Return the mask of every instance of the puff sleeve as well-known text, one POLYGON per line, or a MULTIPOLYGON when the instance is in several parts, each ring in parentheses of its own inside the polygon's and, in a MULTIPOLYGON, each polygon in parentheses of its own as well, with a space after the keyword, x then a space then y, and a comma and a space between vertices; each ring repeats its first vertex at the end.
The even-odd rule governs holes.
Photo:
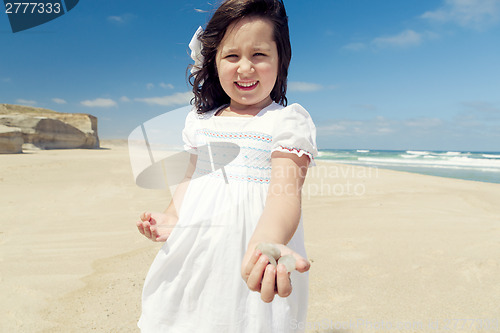
POLYGON ((271 152, 278 151, 293 153, 300 157, 305 154, 310 158, 309 168, 316 165, 314 159, 318 154, 316 142, 316 128, 308 112, 300 104, 293 104, 280 110, 274 126, 271 152))
POLYGON ((197 113, 194 107, 186 116, 184 129, 182 131, 182 137, 184 144, 183 146, 185 151, 193 154, 197 154, 197 148, 198 146, 196 138, 196 133, 198 126, 198 118, 197 113))

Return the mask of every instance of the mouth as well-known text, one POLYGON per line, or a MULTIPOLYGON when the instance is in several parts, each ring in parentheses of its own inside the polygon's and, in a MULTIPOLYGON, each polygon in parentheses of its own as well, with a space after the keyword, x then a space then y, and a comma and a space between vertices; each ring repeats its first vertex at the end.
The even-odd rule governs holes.
POLYGON ((239 81, 235 82, 234 82, 237 88, 241 90, 246 90, 244 91, 252 90, 257 86, 259 82, 257 81, 248 81, 246 82, 239 81))

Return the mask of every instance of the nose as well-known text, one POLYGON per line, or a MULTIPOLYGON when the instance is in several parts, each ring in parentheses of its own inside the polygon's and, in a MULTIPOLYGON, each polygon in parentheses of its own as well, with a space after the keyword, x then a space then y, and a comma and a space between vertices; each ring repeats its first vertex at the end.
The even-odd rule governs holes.
POLYGON ((251 73, 255 70, 254 67, 253 63, 248 59, 246 58, 242 58, 239 63, 238 69, 238 73, 240 74, 251 73))

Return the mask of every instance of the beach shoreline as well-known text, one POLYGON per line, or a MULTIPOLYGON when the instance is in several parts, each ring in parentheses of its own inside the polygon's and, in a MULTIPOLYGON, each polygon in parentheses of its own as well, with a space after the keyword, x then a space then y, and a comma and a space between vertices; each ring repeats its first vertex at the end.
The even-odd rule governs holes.
POLYGON ((492 183, 500 183, 500 153, 496 152, 452 151, 416 150, 391 150, 347 149, 340 150, 336 149, 321 149, 319 153, 317 160, 345 164, 351 164, 427 175, 492 183))
MULTIPOLYGON (((435 177, 374 168, 318 162, 316 171, 310 170, 303 189, 303 211, 307 253, 311 261, 308 323, 290 323, 306 327, 308 332, 372 332, 382 322, 394 324, 406 321, 425 326, 411 331, 428 333, 431 323, 443 324, 452 319, 499 319, 500 297, 500 211, 500 185, 496 184, 435 177), (328 173, 320 174, 322 167, 328 173)), ((2 308, 0 320, 5 331, 48 332, 114 332, 138 332, 136 324, 140 314, 140 297, 146 272, 161 245, 145 239, 135 230, 135 221, 144 209, 162 211, 170 199, 167 191, 142 189, 135 185, 131 170, 126 141, 101 141, 102 149, 31 151, 18 155, 0 155, 1 216, 2 226, 0 242, 2 308)), ((470 327, 456 328, 454 332, 482 332, 469 321, 470 327)))

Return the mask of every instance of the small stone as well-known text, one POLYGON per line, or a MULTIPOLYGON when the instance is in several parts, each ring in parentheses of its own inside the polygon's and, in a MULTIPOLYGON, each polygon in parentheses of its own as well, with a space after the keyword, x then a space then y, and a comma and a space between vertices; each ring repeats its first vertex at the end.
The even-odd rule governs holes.
POLYGON ((276 261, 272 256, 266 255, 268 257, 269 263, 273 265, 275 267, 277 266, 277 262, 276 261))
POLYGON ((277 246, 271 243, 259 243, 256 248, 268 257, 272 257, 276 260, 280 259, 281 253, 281 252, 277 246))
POLYGON ((278 264, 283 264, 286 268, 288 273, 294 270, 295 270, 296 260, 293 256, 294 255, 285 255, 280 258, 279 257, 278 264))

